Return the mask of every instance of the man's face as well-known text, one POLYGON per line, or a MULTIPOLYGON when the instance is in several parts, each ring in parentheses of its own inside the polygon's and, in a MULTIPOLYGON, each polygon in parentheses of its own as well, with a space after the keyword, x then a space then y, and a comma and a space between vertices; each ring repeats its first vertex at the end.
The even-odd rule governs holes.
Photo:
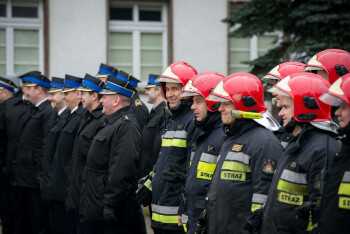
POLYGON ((350 110, 349 106, 346 102, 342 102, 342 103, 336 111, 334 115, 338 117, 339 125, 341 128, 345 127, 349 124, 350 118, 350 110))
POLYGON ((196 120, 196 121, 201 122, 206 119, 207 115, 207 105, 204 98, 200 95, 198 95, 193 97, 193 103, 191 107, 191 108, 194 112, 194 113, 196 120))
POLYGON ((6 95, 5 91, 6 93, 5 89, 1 88, 3 89, 0 89, 0 103, 3 103, 6 99, 6 95))
POLYGON ((79 100, 78 92, 80 93, 79 91, 75 90, 72 90, 74 91, 64 92, 64 100, 65 100, 67 104, 67 108, 70 110, 73 110, 75 107, 79 105, 80 99, 79 100))
POLYGON ((26 87, 26 92, 24 93, 25 99, 29 101, 33 104, 35 105, 37 102, 38 87, 36 86, 28 86, 30 87, 26 87))
POLYGON ((145 92, 148 97, 147 102, 151 104, 155 103, 159 94, 157 93, 159 92, 158 89, 160 88, 154 87, 149 87, 151 88, 146 88, 146 91, 145 92))
POLYGON ((235 105, 230 101, 226 101, 228 102, 222 102, 219 108, 219 112, 221 112, 221 118, 223 123, 227 125, 232 125, 236 119, 231 116, 231 112, 232 110, 236 110, 235 105))
POLYGON ((325 79, 329 82, 329 78, 327 72, 323 70, 317 70, 317 75, 319 75, 325 79))
POLYGON ((282 108, 278 114, 282 119, 283 121, 283 127, 285 127, 291 120, 294 115, 294 103, 292 98, 285 96, 284 96, 282 100, 282 108))
POLYGON ((92 110, 94 100, 93 99, 94 95, 91 93, 87 91, 82 91, 81 94, 81 101, 84 109, 89 110, 87 111, 91 111, 91 108, 92 110))
POLYGON ((63 93, 59 91, 59 92, 50 93, 49 95, 49 99, 51 102, 52 108, 59 110, 61 110, 65 105, 66 107, 66 102, 65 102, 63 93))
POLYGON ((181 102, 180 95, 182 91, 182 84, 178 83, 168 83, 167 81, 166 86, 166 99, 167 99, 169 103, 170 109, 173 109, 179 106, 181 102))
POLYGON ((102 103, 103 107, 102 113, 106 115, 110 115, 114 113, 115 111, 115 107, 114 109, 116 102, 116 95, 102 95, 102 99, 101 97, 100 102, 102 103))
POLYGON ((276 98, 276 107, 280 108, 282 105, 282 100, 284 96, 280 94, 274 93, 271 94, 276 98))

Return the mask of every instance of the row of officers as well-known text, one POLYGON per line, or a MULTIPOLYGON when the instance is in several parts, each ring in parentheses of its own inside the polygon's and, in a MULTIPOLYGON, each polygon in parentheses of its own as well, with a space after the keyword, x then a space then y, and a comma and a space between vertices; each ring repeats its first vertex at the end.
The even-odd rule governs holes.
POLYGON ((348 233, 350 229, 350 153, 350 73, 350 53, 337 49, 328 49, 313 56, 307 64, 288 62, 276 66, 261 80, 249 73, 236 73, 226 77, 216 72, 198 72, 186 62, 173 63, 160 75, 150 75, 146 93, 153 107, 150 113, 138 97, 136 88, 138 80, 129 74, 102 63, 97 76, 85 75, 84 79, 68 75, 63 79, 53 77, 51 81, 39 72, 30 72, 21 76, 23 95, 11 80, 0 78, 1 109, 0 113, 1 149, 1 197, 3 233, 146 233, 140 204, 150 207, 153 233, 348 233), (264 88, 274 96, 273 101, 280 109, 278 121, 268 112, 264 102, 264 88))

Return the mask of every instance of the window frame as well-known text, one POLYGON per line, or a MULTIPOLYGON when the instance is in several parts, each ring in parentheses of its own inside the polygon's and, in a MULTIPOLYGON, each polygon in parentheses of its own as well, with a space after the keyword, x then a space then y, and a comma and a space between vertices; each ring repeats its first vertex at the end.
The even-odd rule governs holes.
POLYGON ((168 8, 167 3, 161 2, 144 2, 132 1, 128 2, 124 1, 110 1, 108 7, 108 12, 111 6, 132 6, 133 12, 133 20, 128 21, 126 20, 110 20, 108 16, 108 53, 110 52, 110 48, 109 39, 110 33, 114 33, 123 32, 132 33, 132 73, 135 77, 139 78, 142 82, 141 86, 147 83, 147 81, 141 79, 145 79, 145 77, 141 77, 141 33, 162 33, 162 67, 163 71, 167 66, 168 62, 168 8), (139 21, 139 6, 161 6, 161 14, 162 14, 160 22, 150 21, 139 21))
POLYGON ((44 64, 44 44, 43 21, 43 0, 38 0, 38 18, 18 17, 12 19, 12 0, 6 0, 6 17, 0 17, 0 29, 5 29, 6 39, 6 44, 5 42, 6 50, 6 75, 10 75, 14 74, 15 63, 14 58, 14 30, 38 30, 39 36, 38 46, 39 54, 39 61, 36 63, 23 63, 23 65, 38 65, 39 70, 43 72, 44 64))

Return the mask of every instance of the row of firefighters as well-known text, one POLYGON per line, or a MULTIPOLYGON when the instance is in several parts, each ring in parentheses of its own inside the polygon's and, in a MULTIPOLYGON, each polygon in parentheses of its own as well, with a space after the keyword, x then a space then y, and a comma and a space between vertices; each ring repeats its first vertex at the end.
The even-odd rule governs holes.
POLYGON ((292 62, 280 63, 261 79, 249 73, 235 73, 226 77, 213 71, 199 73, 190 64, 183 62, 172 63, 161 75, 150 74, 145 90, 152 108, 150 112, 140 99, 136 88, 139 80, 127 73, 112 66, 101 64, 97 76, 86 74, 83 78, 70 75, 48 78, 40 72, 33 71, 16 78, 0 78, 0 171, 1 217, 4 234, 41 233, 146 233, 145 223, 140 204, 149 207, 154 233, 349 233, 350 229, 350 77, 350 53, 339 49, 328 49, 315 54, 307 64, 292 62), (264 91, 272 93, 274 105, 280 108, 277 121, 269 112, 264 102, 264 91))

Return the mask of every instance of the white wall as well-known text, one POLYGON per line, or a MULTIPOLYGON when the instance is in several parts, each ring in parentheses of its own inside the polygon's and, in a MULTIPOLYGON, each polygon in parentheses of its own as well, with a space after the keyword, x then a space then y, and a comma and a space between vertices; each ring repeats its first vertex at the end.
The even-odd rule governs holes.
POLYGON ((228 71, 227 65, 228 47, 227 37, 228 29, 227 24, 221 22, 227 15, 227 9, 228 5, 227 0, 173 0, 173 28, 174 50, 174 61, 183 61, 187 62, 197 69, 198 72, 209 71, 216 71, 226 75, 228 71))
POLYGON ((97 73, 99 66, 101 62, 106 62, 107 56, 107 27, 106 14, 107 16, 106 0, 49 0, 49 38, 50 76, 57 76, 62 77, 67 74, 83 77, 87 73, 94 75, 97 73))

